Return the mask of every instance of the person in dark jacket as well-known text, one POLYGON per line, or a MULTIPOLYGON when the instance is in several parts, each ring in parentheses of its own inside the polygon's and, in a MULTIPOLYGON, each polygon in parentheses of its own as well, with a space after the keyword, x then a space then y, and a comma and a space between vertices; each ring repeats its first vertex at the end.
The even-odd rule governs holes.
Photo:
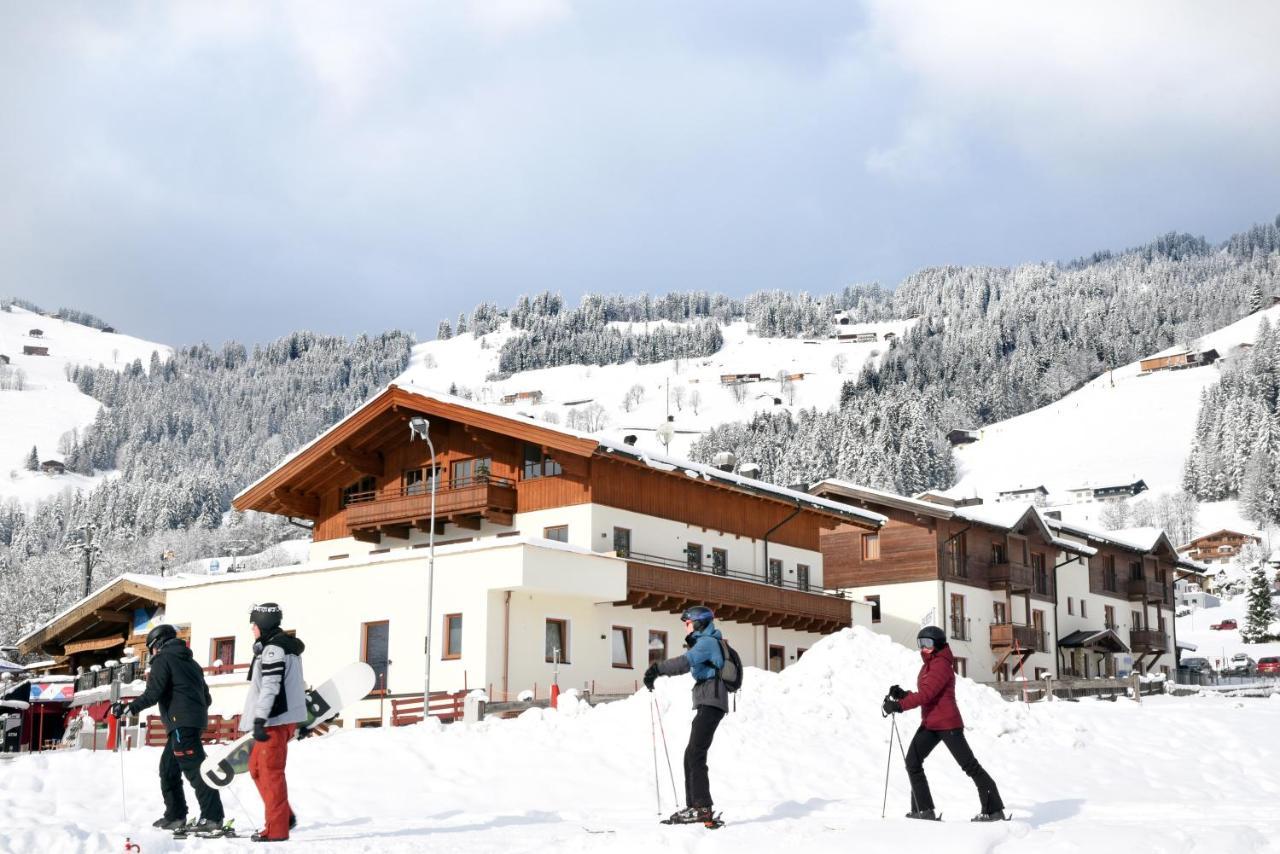
POLYGON ((1005 821, 1004 805, 994 781, 975 758, 964 735, 964 725, 955 697, 954 657, 946 641, 944 632, 936 626, 927 626, 918 633, 918 643, 923 664, 917 679, 917 690, 909 693, 897 685, 892 685, 882 704, 883 713, 892 714, 920 707, 923 719, 906 754, 906 767, 912 790, 912 808, 907 818, 935 820, 934 805, 922 764, 940 741, 946 746, 963 771, 973 780, 979 794, 981 811, 972 821, 1005 821))
POLYGON ((297 820, 288 801, 285 768, 289 741, 293 738, 298 725, 306 721, 305 688, 301 658, 305 644, 281 630, 282 610, 276 603, 264 603, 251 608, 250 621, 256 642, 249 674, 250 687, 241 719, 241 730, 252 731, 257 744, 250 755, 249 772, 264 802, 265 827, 251 837, 256 842, 286 841, 297 820))
POLYGON ((707 756, 717 728, 728 710, 728 691, 719 674, 724 662, 720 631, 713 626, 714 613, 706 606, 692 606, 681 615, 687 632, 686 640, 687 653, 650 665, 643 677, 644 684, 651 692, 658 675, 673 676, 691 672, 695 681, 692 691, 693 706, 696 711, 684 757, 684 766, 687 806, 673 814, 665 823, 675 824, 714 823, 713 802, 709 788, 707 756))
POLYGON ((176 829, 186 824, 188 808, 182 785, 183 775, 193 788, 200 810, 200 819, 194 830, 206 835, 222 833, 225 813, 218 792, 204 783, 199 774, 205 755, 201 737, 208 723, 208 714, 211 698, 201 667, 195 662, 191 650, 180 638, 172 625, 160 624, 149 632, 146 642, 150 657, 147 686, 143 694, 127 703, 116 702, 110 712, 119 719, 126 714, 135 714, 157 704, 167 735, 159 766, 160 785, 166 814, 153 825, 165 829, 176 829))

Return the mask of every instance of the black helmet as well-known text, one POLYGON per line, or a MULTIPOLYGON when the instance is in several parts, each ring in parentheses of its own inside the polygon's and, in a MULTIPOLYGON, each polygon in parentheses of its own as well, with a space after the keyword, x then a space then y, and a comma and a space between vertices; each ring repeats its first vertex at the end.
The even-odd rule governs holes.
POLYGON ((681 621, 693 621, 695 630, 702 631, 714 620, 714 612, 709 608, 703 605, 697 605, 686 608, 681 616, 681 621))
POLYGON ((258 626, 261 635, 267 635, 279 628, 282 622, 282 610, 275 602, 269 602, 256 605, 251 608, 250 623, 258 626))
POLYGON ((166 624, 160 624, 151 629, 146 638, 146 646, 148 650, 152 650, 157 646, 173 638, 177 637, 177 631, 172 625, 166 624))
POLYGON ((919 644, 922 648, 926 646, 935 649, 939 649, 947 645, 945 634, 942 629, 936 626, 930 625, 922 628, 917 635, 918 642, 926 639, 930 642, 927 644, 919 644))

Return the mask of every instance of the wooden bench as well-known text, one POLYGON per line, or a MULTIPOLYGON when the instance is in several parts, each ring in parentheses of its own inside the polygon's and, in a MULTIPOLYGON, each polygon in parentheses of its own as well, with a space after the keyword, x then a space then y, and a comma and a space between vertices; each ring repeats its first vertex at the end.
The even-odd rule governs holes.
MULTIPOLYGON (((452 692, 431 692, 429 714, 447 723, 462 720, 464 713, 464 702, 467 691, 452 692)), ((404 726, 418 723, 423 720, 423 698, 421 694, 391 698, 391 726, 404 726)))
MULTIPOLYGON (((213 714, 209 719, 208 725, 202 734, 201 739, 203 744, 214 744, 232 741, 240 736, 239 727, 240 715, 225 717, 213 714)), ((157 716, 147 716, 145 742, 146 746, 163 746, 168 738, 162 720, 157 716)))

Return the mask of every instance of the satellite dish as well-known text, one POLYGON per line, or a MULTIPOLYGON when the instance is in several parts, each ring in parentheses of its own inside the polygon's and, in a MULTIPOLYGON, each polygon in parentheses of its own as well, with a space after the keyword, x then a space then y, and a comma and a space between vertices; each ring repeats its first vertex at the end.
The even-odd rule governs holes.
POLYGON ((673 425, 670 421, 665 421, 655 429, 656 436, 664 443, 664 448, 668 448, 675 431, 673 425))

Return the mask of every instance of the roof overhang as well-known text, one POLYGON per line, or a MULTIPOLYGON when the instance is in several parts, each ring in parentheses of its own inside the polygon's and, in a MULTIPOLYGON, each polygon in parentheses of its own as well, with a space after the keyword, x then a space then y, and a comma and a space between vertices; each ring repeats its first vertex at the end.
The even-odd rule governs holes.
POLYGON ((933 518, 946 520, 954 517, 954 509, 944 505, 866 487, 836 478, 828 478, 810 485, 807 492, 818 497, 837 499, 851 499, 933 518))
POLYGON ((126 639, 132 629, 132 612, 135 607, 165 604, 165 590, 137 581, 136 577, 118 576, 110 582, 82 599, 18 641, 19 652, 24 655, 37 651, 57 656, 112 647, 126 639))
POLYGON ((1086 629, 1072 632, 1058 641, 1058 646, 1062 648, 1080 648, 1099 652, 1122 653, 1129 653, 1130 649, 1113 630, 1107 629, 1098 630, 1086 629))

